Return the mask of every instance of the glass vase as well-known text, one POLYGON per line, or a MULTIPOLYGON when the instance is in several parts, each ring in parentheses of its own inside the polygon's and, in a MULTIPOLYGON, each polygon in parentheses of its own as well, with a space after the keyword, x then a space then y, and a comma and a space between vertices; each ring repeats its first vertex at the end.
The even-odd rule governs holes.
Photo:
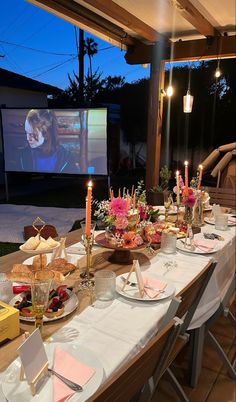
POLYGON ((204 224, 203 207, 202 199, 201 195, 197 195, 196 197, 196 201, 193 210, 193 222, 194 226, 199 227, 203 226, 204 224))
POLYGON ((185 205, 185 210, 183 219, 185 224, 188 225, 192 225, 193 219, 193 208, 189 207, 190 206, 185 205))

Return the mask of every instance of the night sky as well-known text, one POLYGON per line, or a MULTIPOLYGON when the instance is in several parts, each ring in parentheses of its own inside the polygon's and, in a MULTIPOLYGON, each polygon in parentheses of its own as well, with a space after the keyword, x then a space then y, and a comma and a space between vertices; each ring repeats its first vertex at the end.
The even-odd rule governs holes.
MULTIPOLYGON (((23 0, 9 0, 5 1, 1 1, 0 10, 0 55, 5 57, 0 57, 0 67, 26 76, 65 89, 68 85, 68 72, 73 76, 73 72, 78 72, 78 62, 76 48, 75 31, 74 26, 55 16, 23 0)), ((149 68, 145 69, 140 65, 129 66, 124 59, 125 52, 85 32, 85 38, 88 36, 93 38, 98 43, 98 53, 93 57, 92 62, 93 73, 97 70, 102 73, 102 79, 109 75, 113 76, 118 75, 124 76, 126 82, 131 82, 145 77, 149 77, 149 68)), ((88 67, 88 57, 85 55, 85 74, 87 73, 88 67)))

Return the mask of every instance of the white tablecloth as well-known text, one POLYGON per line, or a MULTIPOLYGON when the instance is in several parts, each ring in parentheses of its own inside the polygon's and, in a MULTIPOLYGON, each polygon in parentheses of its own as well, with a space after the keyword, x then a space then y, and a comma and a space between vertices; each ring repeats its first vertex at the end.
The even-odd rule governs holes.
MULTIPOLYGON (((92 350, 96 355, 103 365, 106 379, 108 377, 131 357, 139 351, 157 331, 161 321, 167 311, 170 301, 148 302, 141 302, 129 300, 118 295, 114 302, 96 302, 94 307, 89 306, 79 315, 74 317, 67 325, 57 332, 55 339, 60 341, 60 333, 63 339, 66 331, 72 328, 78 330, 78 335, 73 341, 92 350)), ((159 253, 152 258, 151 265, 141 267, 142 271, 163 275, 174 283, 176 288, 176 294, 182 290, 206 265, 213 256, 219 261, 215 271, 202 298, 201 304, 196 313, 191 327, 198 327, 215 312, 231 280, 235 270, 234 252, 235 240, 235 228, 231 228, 225 232, 217 232, 213 226, 208 225, 203 228, 204 232, 213 232, 223 235, 225 239, 222 244, 223 248, 215 254, 201 255, 179 252, 172 256, 159 253), (177 267, 168 271, 164 264, 171 259, 177 261, 177 267)))

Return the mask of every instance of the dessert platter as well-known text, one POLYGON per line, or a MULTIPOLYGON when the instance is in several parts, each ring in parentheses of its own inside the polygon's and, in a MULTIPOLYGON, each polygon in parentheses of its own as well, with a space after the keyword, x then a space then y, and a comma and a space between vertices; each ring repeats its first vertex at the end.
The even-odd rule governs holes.
MULTIPOLYGON (((53 321, 65 317, 74 311, 78 305, 78 299, 74 292, 69 288, 65 286, 60 286, 55 289, 52 289, 49 294, 49 298, 48 305, 43 317, 43 321, 46 322, 53 321)), ((17 295, 11 299, 10 304, 14 307, 19 310, 20 318, 23 321, 34 322, 35 319, 32 306, 31 295, 31 291, 30 289, 17 295)))
POLYGON ((101 232, 103 233, 98 234, 95 238, 96 243, 100 245, 102 247, 107 248, 113 250, 113 253, 108 257, 109 262, 114 263, 128 264, 132 263, 133 259, 131 251, 138 250, 143 248, 146 247, 146 243, 143 242, 142 244, 138 246, 132 246, 131 242, 129 247, 124 246, 120 246, 114 242, 109 239, 106 234, 106 232, 101 232))

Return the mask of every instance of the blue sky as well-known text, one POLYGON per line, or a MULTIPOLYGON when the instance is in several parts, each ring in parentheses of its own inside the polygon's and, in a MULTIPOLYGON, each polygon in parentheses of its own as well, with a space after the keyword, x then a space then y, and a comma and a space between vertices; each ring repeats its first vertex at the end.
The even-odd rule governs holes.
MULTIPOLYGON (((1 1, 0 10, 0 54, 5 56, 0 58, 0 67, 61 88, 65 88, 68 84, 68 72, 73 76, 73 71, 78 72, 78 61, 76 57, 76 46, 74 26, 59 18, 23 0, 9 0, 5 1, 1 1), (26 48, 37 49, 48 53, 38 52, 26 48)), ((125 52, 85 32, 85 36, 92 37, 98 44, 98 53, 93 58, 93 71, 99 68, 103 78, 109 75, 121 75, 125 77, 126 82, 131 82, 144 77, 149 77, 149 68, 145 69, 140 65, 131 66, 126 63, 124 58, 125 52)), ((88 59, 85 55, 85 75, 88 68, 88 59)))

